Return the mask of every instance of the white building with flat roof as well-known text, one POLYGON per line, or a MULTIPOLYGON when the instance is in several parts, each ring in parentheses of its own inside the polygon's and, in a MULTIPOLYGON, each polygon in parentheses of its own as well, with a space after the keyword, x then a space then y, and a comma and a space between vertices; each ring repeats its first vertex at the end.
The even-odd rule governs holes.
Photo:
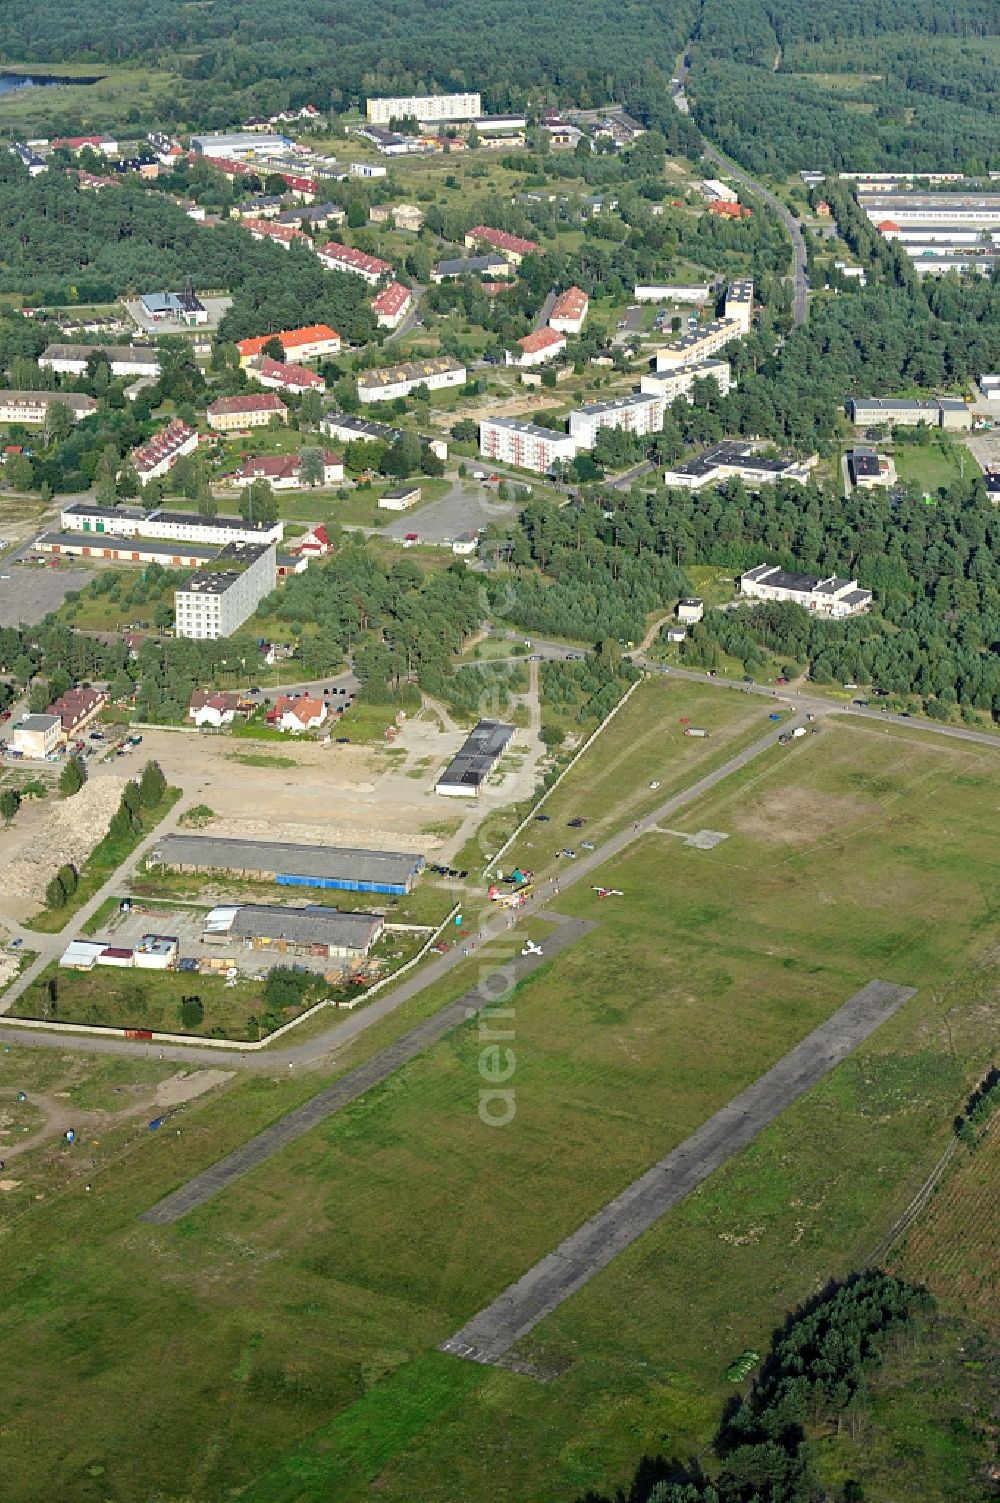
POLYGON ((634 284, 634 298, 636 302, 669 302, 699 306, 705 305, 712 297, 712 288, 708 285, 646 284, 634 284))
POLYGON ((728 360, 709 359, 698 364, 657 373, 653 372, 642 375, 640 382, 640 392, 662 397, 667 405, 680 395, 693 402, 693 389, 697 380, 714 380, 722 396, 727 395, 732 386, 731 367, 728 360))
POLYGON ((752 279, 745 279, 730 283, 725 296, 724 305, 724 318, 735 321, 739 326, 741 334, 745 335, 749 333, 752 325, 754 286, 752 279))
POLYGON ((13 727, 8 740, 11 749, 30 759, 41 760, 59 747, 64 739, 61 716, 55 714, 29 714, 13 727))
POLYGON ((745 331, 741 322, 734 318, 714 319, 690 330, 673 343, 655 350, 655 368, 657 373, 668 370, 676 370, 686 366, 700 364, 742 336, 745 331))
POLYGON ((197 639, 218 639, 230 636, 249 618, 263 599, 275 589, 277 579, 276 544, 232 543, 220 551, 211 568, 200 570, 189 579, 184 587, 175 591, 175 632, 178 637, 197 639))
POLYGON ((269 157, 281 155, 293 145, 291 138, 275 133, 249 132, 248 131, 191 136, 191 149, 201 157, 239 160, 248 157, 269 157))
POLYGON ((592 449, 602 428, 618 428, 639 436, 662 431, 666 404, 660 395, 641 392, 604 401, 587 404, 569 413, 569 433, 578 443, 581 448, 592 449))
POLYGON ((392 120, 415 118, 419 123, 474 119, 482 116, 481 97, 479 92, 433 95, 396 96, 368 99, 366 109, 367 120, 372 124, 387 126, 392 120))
POLYGON ((549 473, 557 462, 571 462, 583 445, 570 434, 544 428, 520 419, 499 417, 484 420, 480 423, 479 438, 479 450, 481 455, 492 460, 543 474, 549 473))
POLYGON ((791 572, 774 565, 762 564, 743 572, 739 581, 740 593, 754 599, 795 603, 812 612, 832 617, 843 617, 870 611, 873 599, 871 591, 859 589, 856 580, 833 576, 821 578, 791 572))

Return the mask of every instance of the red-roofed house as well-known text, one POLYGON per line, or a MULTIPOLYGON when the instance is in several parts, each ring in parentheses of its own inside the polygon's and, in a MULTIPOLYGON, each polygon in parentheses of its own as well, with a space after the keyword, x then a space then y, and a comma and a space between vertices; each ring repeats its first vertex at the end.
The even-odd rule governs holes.
MULTIPOLYGON (((258 479, 266 479, 275 491, 299 489, 304 485, 301 474, 301 458, 295 454, 260 456, 244 460, 240 467, 229 479, 229 483, 240 487, 248 485, 258 479)), ((319 483, 325 486, 341 483, 345 477, 342 457, 324 450, 322 479, 319 483)))
POLYGON ((248 393, 220 398, 207 407, 207 419, 210 427, 219 432, 230 432, 255 427, 265 426, 274 418, 285 424, 288 419, 288 408, 274 393, 248 393))
POLYGON ((131 460, 142 485, 167 474, 179 458, 194 451, 198 444, 198 433, 179 419, 173 419, 170 423, 142 445, 132 451, 131 460))
POLYGON ((290 173, 279 173, 286 186, 294 197, 304 202, 309 203, 313 202, 317 194, 319 186, 317 180, 311 177, 290 173))
POLYGON ((301 241, 307 246, 311 245, 309 238, 301 229, 276 223, 266 219, 247 217, 240 221, 241 227, 248 231, 256 241, 273 240, 280 244, 284 249, 289 249, 295 241, 301 241))
POLYGON ((324 524, 318 524, 309 532, 297 540, 291 547, 291 551, 314 557, 323 557, 330 552, 332 546, 324 524))
POLYGON ((267 356, 262 355, 245 367, 249 376, 264 387, 300 394, 312 390, 323 392, 326 388, 324 379, 316 373, 301 365, 276 361, 267 356))
POLYGON ((98 135, 89 135, 66 138, 57 138, 51 141, 52 149, 66 148, 77 155, 88 147, 101 154, 108 155, 118 155, 118 144, 116 140, 98 135))
POLYGON ((194 690, 191 695, 187 716, 196 726, 210 725, 216 728, 231 723, 241 702, 241 696, 235 691, 194 690))
POLYGON ((370 305, 377 317, 378 326, 393 329, 400 324, 412 304, 412 291, 398 282, 392 281, 375 298, 370 305))
POLYGON ((326 324, 316 324, 309 326, 252 337, 239 342, 237 346, 239 353, 241 366, 246 367, 261 354, 270 340, 277 339, 281 345, 285 355, 299 361, 307 361, 338 355, 341 347, 341 336, 326 324))
POLYGON ((540 246, 534 242, 487 226, 479 225, 467 232, 464 239, 465 246, 470 249, 486 245, 501 255, 513 265, 519 265, 526 256, 540 252, 540 246))
POLYGON ((707 205, 708 212, 714 216, 738 220, 752 218, 752 210, 748 207, 735 202, 730 202, 722 200, 714 200, 707 205))
POLYGON ((63 734, 69 737, 88 723, 107 701, 108 695, 103 691, 88 687, 69 689, 48 707, 47 714, 60 716, 63 734))
POLYGON ((393 275, 393 267, 385 261, 356 249, 332 241, 317 250, 318 259, 327 269, 345 272, 360 276, 371 285, 376 285, 384 277, 393 275))
POLYGON ((550 328, 565 334, 575 334, 580 333, 589 308, 589 297, 580 287, 572 286, 561 294, 556 300, 549 317, 548 322, 550 328))
POLYGON ((273 707, 267 714, 268 723, 286 731, 303 731, 316 728, 322 725, 327 716, 327 707, 322 699, 313 698, 305 694, 297 696, 282 696, 277 699, 273 707))
POLYGON ((516 365, 523 368, 545 363, 564 351, 566 347, 566 336, 551 328, 544 328, 517 340, 521 355, 508 354, 508 364, 516 365))
POLYGON ((105 188, 112 187, 120 187, 123 181, 120 177, 104 174, 93 174, 82 169, 78 169, 76 173, 82 191, 91 191, 98 192, 105 188))
POLYGON ((889 238, 896 236, 900 233, 900 228, 898 224, 890 219, 885 219, 876 226, 879 233, 889 238))

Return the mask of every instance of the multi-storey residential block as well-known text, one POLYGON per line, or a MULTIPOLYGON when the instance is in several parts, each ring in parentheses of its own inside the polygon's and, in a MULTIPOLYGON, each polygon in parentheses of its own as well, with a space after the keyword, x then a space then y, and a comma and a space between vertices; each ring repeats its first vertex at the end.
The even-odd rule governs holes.
POLYGON ((216 639, 230 636, 246 621, 265 597, 274 590, 277 579, 276 549, 274 544, 232 543, 222 550, 210 568, 196 572, 183 588, 175 591, 175 630, 178 637, 202 639, 216 639))

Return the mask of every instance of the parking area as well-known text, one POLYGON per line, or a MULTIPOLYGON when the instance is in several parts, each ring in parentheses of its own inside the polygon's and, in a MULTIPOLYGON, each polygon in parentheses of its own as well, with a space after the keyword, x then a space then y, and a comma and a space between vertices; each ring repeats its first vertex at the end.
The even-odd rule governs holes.
POLYGON ((83 589, 91 577, 89 569, 62 566, 54 568, 28 564, 5 567, 0 556, 0 627, 15 627, 20 624, 33 625, 42 620, 45 615, 58 609, 71 591, 83 589))
POLYGON ((208 315, 207 322, 194 327, 174 320, 161 319, 154 321, 146 316, 138 299, 126 299, 125 306, 131 318, 146 333, 160 335, 194 335, 215 329, 232 303, 232 298, 201 296, 201 301, 208 315))
POLYGON ((491 486, 476 481, 459 482, 442 498, 402 514, 382 530, 385 536, 400 540, 412 533, 418 534, 421 542, 442 545, 453 541, 464 533, 474 533, 494 522, 507 520, 516 513, 517 504, 498 500, 495 484, 491 486))
POLYGON ((963 436, 966 445, 981 469, 1000 466, 1000 430, 980 430, 966 432, 963 436))

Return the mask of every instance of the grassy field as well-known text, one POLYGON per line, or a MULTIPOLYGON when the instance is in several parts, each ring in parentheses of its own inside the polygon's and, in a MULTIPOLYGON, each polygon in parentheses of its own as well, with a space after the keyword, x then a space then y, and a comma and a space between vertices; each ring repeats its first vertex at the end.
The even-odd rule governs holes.
POLYGON ((101 569, 84 589, 70 594, 56 615, 60 622, 84 631, 119 631, 128 628, 133 621, 140 621, 146 629, 153 625, 155 612, 158 606, 165 606, 173 610, 174 590, 189 577, 190 571, 168 570, 158 579, 146 580, 144 567, 107 570, 101 569), (109 572, 112 578, 110 590, 104 588, 109 572))
POLYGON ((640 685, 629 701, 541 807, 549 822, 533 822, 506 854, 502 864, 505 870, 517 864, 539 871, 551 866, 560 848, 577 848, 583 838, 597 845, 630 821, 634 821, 724 761, 767 730, 769 707, 756 697, 722 693, 712 685, 650 676, 640 685), (708 738, 687 738, 683 720, 711 732, 708 738), (570 830, 567 822, 578 817, 586 820, 584 827, 570 830))
MULTIPOLYGON (((436 1503, 562 1499, 624 1483, 642 1453, 702 1454, 729 1388, 723 1369, 748 1344, 761 1348, 784 1311, 835 1274, 862 1262, 937 1159, 966 1090, 981 1076, 999 1011, 988 965, 998 883, 994 837, 981 813, 1000 795, 1000 770, 990 750, 904 740, 849 726, 766 755, 678 819, 677 828, 725 830, 730 839, 706 853, 667 835, 650 837, 601 873, 627 894, 613 904, 567 889, 559 907, 596 919, 599 927, 515 994, 516 1117, 501 1133, 478 1118, 480 1038, 472 1024, 169 1231, 136 1225, 136 1213, 287 1104, 303 1082, 252 1080, 185 1116, 183 1137, 151 1140, 88 1197, 68 1189, 57 1202, 25 1198, 5 1251, 8 1295, 0 1321, 0 1360, 18 1368, 1 1444, 10 1500, 146 1498, 151 1446, 163 1495, 255 1503, 433 1497, 436 1503), (918 985, 918 995, 852 1058, 540 1328, 523 1353, 564 1372, 551 1384, 445 1359, 431 1349, 520 1272, 874 975, 918 985)), ((476 958, 365 1037, 362 1054, 458 991, 476 972, 476 958)), ((907 1438, 902 1418, 871 1464, 884 1477, 907 1438)))
POLYGON ((897 444, 894 448, 893 457, 899 479, 902 483, 917 486, 930 493, 953 484, 960 478, 962 464, 969 475, 975 471, 974 463, 964 446, 946 439, 925 444, 897 444))
POLYGON ((1000 1158, 1000 1134, 995 1125, 973 1152, 961 1146, 945 1178, 900 1245, 891 1250, 891 1265, 905 1277, 920 1281, 996 1336, 1000 1331, 1000 1268, 996 1257, 1000 1228, 996 1192, 1000 1158))
POLYGON ((9 60, 4 62, 4 71, 65 78, 65 85, 13 90, 0 95, 0 129, 22 136, 50 136, 52 117, 73 116, 85 128, 123 123, 132 108, 148 113, 156 98, 174 85, 174 78, 169 72, 132 66, 22 64, 9 60), (98 82, 88 84, 73 82, 80 78, 98 78, 98 82))

